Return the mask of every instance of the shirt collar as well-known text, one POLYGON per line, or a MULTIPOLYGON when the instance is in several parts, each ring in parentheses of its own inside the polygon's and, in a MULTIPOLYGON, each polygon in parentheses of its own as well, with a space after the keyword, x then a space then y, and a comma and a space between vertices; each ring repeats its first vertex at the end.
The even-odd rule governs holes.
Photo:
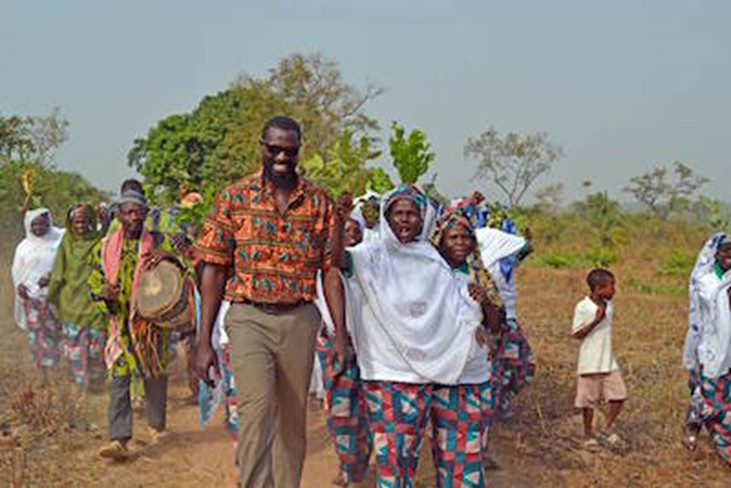
MULTIPOLYGON (((275 202, 273 191, 273 185, 264 180, 263 168, 258 171, 254 180, 256 184, 252 189, 259 192, 259 194, 268 200, 275 202)), ((297 184, 289 196, 288 208, 292 207, 293 204, 303 198, 308 188, 308 183, 302 176, 298 175, 297 180, 297 184)))

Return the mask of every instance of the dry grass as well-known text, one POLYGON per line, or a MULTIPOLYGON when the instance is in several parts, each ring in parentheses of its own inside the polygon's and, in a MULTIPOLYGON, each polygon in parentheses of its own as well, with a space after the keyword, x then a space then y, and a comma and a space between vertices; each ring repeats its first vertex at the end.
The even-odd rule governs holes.
POLYGON ((689 456, 679 443, 687 401, 687 375, 681 365, 681 355, 687 324, 687 294, 674 291, 687 287, 687 276, 666 276, 658 271, 674 249, 687 249, 694 253, 703 243, 705 236, 702 230, 667 227, 660 236, 643 229, 635 229, 629 245, 622 247, 620 261, 612 268, 618 279, 618 290, 615 301, 614 348, 629 390, 629 399, 618 421, 618 428, 630 445, 625 453, 588 454, 579 448, 582 429, 580 415, 572 410, 578 342, 571 337, 570 330, 573 308, 586 292, 584 279, 588 269, 553 269, 527 266, 519 272, 519 317, 538 358, 538 373, 535 381, 518 400, 523 413, 516 422, 501 429, 499 437, 515 439, 520 451, 541 461, 544 465, 543 480, 554 486, 685 486, 699 483, 704 486, 728 486, 730 472, 718 463, 710 448, 704 446, 697 455, 689 456), (642 292, 627 284, 639 280, 654 285, 642 292))
POLYGON ((0 271, 2 287, 0 298, 0 338, 0 443, 0 486, 81 486, 85 484, 76 475, 74 453, 91 438, 89 418, 96 416, 98 402, 89 402, 79 396, 75 388, 60 370, 42 379, 31 363, 27 343, 27 334, 15 327, 12 318, 12 298, 9 272, 10 260, 1 252, 0 271))
MULTIPOLYGON (((731 475, 705 443, 694 456, 681 449, 679 441, 687 399, 686 375, 680 364, 686 326, 687 298, 684 292, 687 276, 660 272, 675 249, 695 253, 705 239, 705 231, 674 225, 628 227, 626 243, 616 250, 619 260, 612 268, 618 279, 614 333, 614 346, 631 395, 618 422, 618 428, 630 445, 626 452, 587 453, 580 448, 581 418, 572 408, 575 384, 575 367, 578 344, 569 334, 574 304, 584 296, 586 267, 559 269, 537 266, 540 256, 555 252, 580 253, 595 245, 591 237, 572 231, 547 243, 537 231, 536 255, 518 272, 520 320, 539 359, 536 381, 517 399, 520 415, 512 423, 498 426, 496 436, 497 456, 507 468, 493 475, 499 486, 653 486, 728 486, 731 475)), ((75 453, 98 441, 82 425, 84 416, 103 424, 104 397, 90 398, 91 402, 75 402, 64 381, 56 381, 51 389, 38 389, 28 358, 25 337, 7 320, 0 320, 0 429, 14 434, 3 438, 0 448, 0 485, 31 486, 86 486, 99 479, 100 473, 84 472, 75 453)), ((7 258, 0 260, 0 311, 12 311, 7 258)), ((430 487, 429 477, 420 482, 430 487)))

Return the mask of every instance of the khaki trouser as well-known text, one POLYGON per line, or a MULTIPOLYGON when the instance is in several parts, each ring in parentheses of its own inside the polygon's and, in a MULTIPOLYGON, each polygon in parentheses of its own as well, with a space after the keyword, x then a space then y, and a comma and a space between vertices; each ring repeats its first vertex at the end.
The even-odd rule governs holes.
POLYGON ((249 304, 233 304, 226 317, 226 329, 229 336, 232 366, 238 394, 239 434, 237 457, 240 474, 240 486, 246 488, 295 488, 299 486, 305 456, 307 397, 313 361, 316 336, 321 320, 318 309, 310 303, 287 311, 265 312, 249 304))

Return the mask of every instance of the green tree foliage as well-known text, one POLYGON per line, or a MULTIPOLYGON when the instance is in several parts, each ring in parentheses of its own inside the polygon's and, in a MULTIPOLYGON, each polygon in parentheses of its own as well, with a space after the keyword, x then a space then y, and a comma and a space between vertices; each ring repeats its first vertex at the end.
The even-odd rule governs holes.
POLYGON ((728 205, 718 200, 710 198, 701 195, 698 200, 693 206, 693 212, 697 220, 708 225, 712 232, 731 232, 731 210, 728 205))
POLYGON ((688 209, 692 199, 701 187, 707 183, 707 179, 697 174, 688 166, 680 162, 676 161, 672 163, 672 168, 656 166, 650 172, 631 178, 629 185, 623 190, 629 193, 639 202, 647 206, 650 211, 662 220, 667 219, 673 211, 684 211, 688 209))
POLYGON ((383 194, 395 188, 395 185, 391 178, 382 167, 372 168, 367 185, 367 189, 380 194, 383 194))
MULTIPOLYGON (((382 92, 370 86, 362 93, 343 80, 336 64, 322 59, 319 54, 307 55, 296 54, 283 60, 263 79, 247 76, 238 78, 228 90, 206 97, 191 113, 172 115, 162 120, 148 132, 147 137, 136 139, 128 157, 129 164, 145 177, 153 201, 170 204, 177 199, 180 185, 200 190, 210 186, 218 189, 259 167, 259 142, 262 125, 272 116, 282 114, 293 116, 302 125, 304 142, 300 160, 308 161, 318 154, 325 168, 331 160, 341 161, 363 153, 362 137, 370 139, 369 132, 377 127, 376 122, 364 113, 364 105, 382 92), (348 151, 342 147, 344 139, 350 139, 353 145, 348 151)), ((335 166, 325 171, 330 179, 336 175, 348 176, 335 166)), ((338 181, 337 186, 347 186, 346 182, 338 181)))
POLYGON ((279 61, 278 66, 270 70, 268 76, 261 80, 248 76, 242 76, 234 83, 234 87, 244 89, 259 88, 274 94, 284 102, 288 110, 286 114, 296 119, 302 127, 307 148, 310 153, 324 155, 345 132, 349 132, 357 142, 363 136, 368 136, 379 128, 376 120, 365 114, 364 108, 367 103, 382 94, 383 90, 373 85, 367 85, 362 92, 344 80, 337 63, 323 59, 319 53, 311 54, 295 54, 279 61))
POLYGON ((105 198, 105 194, 96 188, 78 174, 55 169, 53 163, 56 150, 68 139, 68 121, 60 116, 58 109, 54 109, 49 116, 18 116, 0 117, 0 224, 0 246, 12 246, 23 234, 23 214, 26 209, 43 206, 50 209, 56 220, 57 225, 65 225, 65 213, 71 205, 79 203, 97 203, 105 198))
POLYGON ((370 180, 373 170, 366 167, 367 162, 378 157, 381 153, 372 149, 371 141, 365 136, 361 137, 357 144, 352 140, 352 135, 348 129, 326 152, 325 158, 318 154, 314 154, 309 158, 300 162, 300 166, 308 178, 324 188, 328 189, 334 197, 347 190, 356 196, 364 193, 370 180))
POLYGON ((73 205, 79 203, 96 204, 105 199, 106 194, 92 185, 78 174, 46 167, 40 163, 16 161, 9 161, 3 156, 0 160, 0 221, 3 227, 0 231, 3 241, 3 245, 9 241, 13 243, 23 234, 23 213, 27 202, 32 207, 47 207, 51 211, 57 225, 64 226, 66 212, 73 205), (22 175, 28 171, 33 172, 32 197, 28 200, 22 184, 22 175))
POLYGON ((427 173, 435 158, 435 153, 433 152, 424 132, 417 129, 413 130, 407 137, 403 126, 394 121, 391 126, 392 132, 389 142, 390 153, 402 183, 407 184, 416 184, 421 177, 427 173))
POLYGON ((606 192, 599 192, 588 194, 584 201, 578 202, 574 205, 575 209, 584 220, 589 223, 592 229, 598 235, 601 246, 606 247, 613 247, 624 241, 624 234, 622 230, 622 225, 624 214, 619 203, 611 199, 606 192))
POLYGON ((562 157, 563 151, 560 147, 550 142, 547 135, 541 132, 534 134, 523 135, 515 133, 499 134, 496 129, 491 128, 476 137, 469 139, 464 149, 465 158, 476 160, 479 165, 473 179, 484 179, 491 180, 505 195, 510 206, 517 206, 537 179, 551 169, 556 161, 562 157))

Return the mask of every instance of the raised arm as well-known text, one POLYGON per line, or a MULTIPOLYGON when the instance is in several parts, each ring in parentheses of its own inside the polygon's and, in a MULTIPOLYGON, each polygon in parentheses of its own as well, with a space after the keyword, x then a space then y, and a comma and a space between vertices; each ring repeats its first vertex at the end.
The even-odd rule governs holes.
POLYGON ((333 348, 336 360, 342 365, 346 355, 349 340, 345 320, 345 298, 344 289, 339 270, 345 270, 347 266, 347 261, 345 257, 345 253, 343 236, 345 223, 352 208, 352 195, 344 193, 336 203, 330 236, 332 243, 332 261, 324 267, 323 282, 325 297, 335 328, 335 336, 333 348))

